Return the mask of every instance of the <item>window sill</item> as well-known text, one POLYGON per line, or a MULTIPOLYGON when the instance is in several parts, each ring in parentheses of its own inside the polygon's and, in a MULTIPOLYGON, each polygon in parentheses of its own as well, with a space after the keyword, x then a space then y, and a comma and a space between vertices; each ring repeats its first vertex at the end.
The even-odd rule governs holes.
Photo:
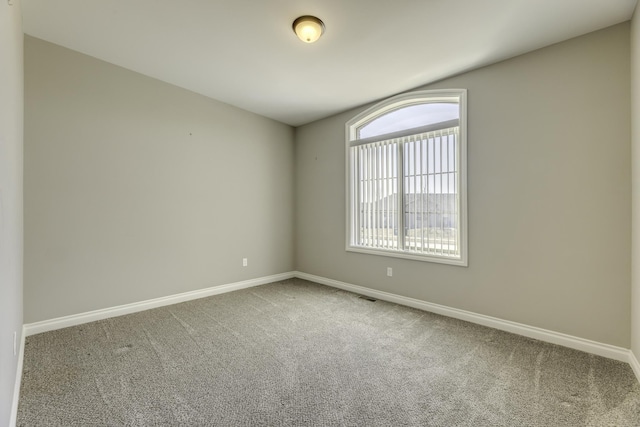
POLYGON ((408 252, 392 251, 355 246, 347 246, 346 251, 380 256, 398 258, 419 261, 451 265, 464 267, 468 267, 468 263, 465 257, 457 258, 449 258, 444 256, 424 255, 408 252))

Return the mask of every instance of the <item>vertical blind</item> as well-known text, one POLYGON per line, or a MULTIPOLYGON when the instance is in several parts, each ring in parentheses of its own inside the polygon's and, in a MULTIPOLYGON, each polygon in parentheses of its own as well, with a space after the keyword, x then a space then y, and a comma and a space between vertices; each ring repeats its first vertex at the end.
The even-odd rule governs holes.
POLYGON ((459 125, 445 128, 350 146, 351 194, 351 243, 366 248, 409 252, 434 256, 460 257, 459 136, 459 125))

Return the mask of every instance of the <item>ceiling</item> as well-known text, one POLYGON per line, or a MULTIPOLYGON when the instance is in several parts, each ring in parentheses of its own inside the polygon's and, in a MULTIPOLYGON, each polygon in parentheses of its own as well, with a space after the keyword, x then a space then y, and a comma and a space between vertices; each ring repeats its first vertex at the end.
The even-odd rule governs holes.
POLYGON ((304 124, 368 102, 387 97, 438 80, 631 19, 637 0, 219 0, 22 0, 23 27, 26 34, 43 39, 293 126, 304 124), (325 35, 316 44, 306 44, 297 39, 291 28, 294 19, 305 14, 317 15, 326 25, 325 35))

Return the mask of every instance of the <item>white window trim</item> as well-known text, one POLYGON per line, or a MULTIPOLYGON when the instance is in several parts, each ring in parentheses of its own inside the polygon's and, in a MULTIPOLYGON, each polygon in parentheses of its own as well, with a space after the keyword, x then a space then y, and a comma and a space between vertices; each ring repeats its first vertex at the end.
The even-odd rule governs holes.
POLYGON ((467 185, 467 89, 447 89, 445 90, 428 90, 405 93, 393 97, 376 104, 357 115, 346 123, 345 128, 345 221, 345 247, 346 251, 429 262, 461 266, 468 266, 468 230, 467 185), (417 104, 450 101, 453 97, 460 106, 459 129, 459 167, 460 231, 460 257, 456 259, 443 256, 431 255, 418 255, 406 252, 380 249, 374 249, 351 245, 351 190, 350 149, 352 141, 357 141, 357 130, 365 124, 377 118, 394 110, 417 104))

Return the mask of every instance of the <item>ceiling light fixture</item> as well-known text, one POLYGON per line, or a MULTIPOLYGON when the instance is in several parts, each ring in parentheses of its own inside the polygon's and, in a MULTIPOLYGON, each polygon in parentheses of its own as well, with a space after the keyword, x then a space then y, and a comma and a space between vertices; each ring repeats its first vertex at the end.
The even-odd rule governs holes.
POLYGON ((318 40, 323 33, 325 27, 323 22, 315 16, 302 16, 294 20, 292 27, 299 39, 306 43, 312 43, 318 40))

